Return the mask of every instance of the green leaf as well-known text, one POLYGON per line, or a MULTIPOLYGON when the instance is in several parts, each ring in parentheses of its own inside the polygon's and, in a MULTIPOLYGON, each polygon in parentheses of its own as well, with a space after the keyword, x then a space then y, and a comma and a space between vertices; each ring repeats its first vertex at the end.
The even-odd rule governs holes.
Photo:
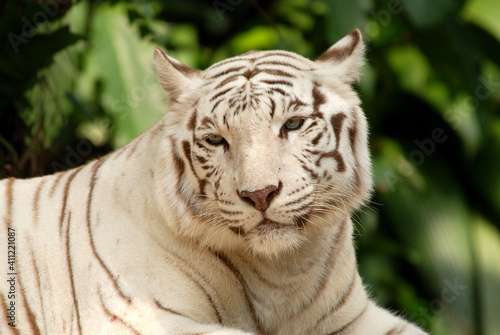
POLYGON ((497 314, 500 309, 500 270, 498 256, 500 253, 500 232, 491 223, 478 216, 474 221, 474 229, 473 234, 476 256, 475 260, 478 273, 478 281, 477 285, 480 293, 478 300, 480 304, 477 309, 481 319, 480 327, 483 335, 497 335, 500 328, 500 319, 497 314))
POLYGON ((276 30, 271 26, 257 26, 235 36, 231 43, 235 54, 240 54, 250 50, 260 50, 271 49, 277 44, 279 37, 276 30))
POLYGON ((102 105, 107 113, 114 119, 115 125, 113 142, 115 146, 123 145, 153 125, 167 110, 167 106, 163 99, 165 94, 157 80, 152 64, 153 52, 156 45, 146 40, 141 39, 140 34, 136 26, 130 24, 127 18, 127 4, 119 3, 114 5, 103 4, 95 7, 91 25, 92 29, 91 35, 92 45, 88 60, 88 65, 92 74, 103 83, 102 105))
POLYGON ((496 0, 468 0, 461 13, 461 16, 466 20, 474 23, 482 27, 486 30, 493 34, 498 39, 500 39, 500 2, 496 0))

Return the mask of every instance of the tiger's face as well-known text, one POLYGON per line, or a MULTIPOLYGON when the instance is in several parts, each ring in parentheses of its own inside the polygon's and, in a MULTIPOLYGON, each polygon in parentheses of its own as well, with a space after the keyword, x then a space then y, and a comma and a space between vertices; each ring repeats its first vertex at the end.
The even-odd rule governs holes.
MULTIPOLYGON (((211 240, 224 240, 223 244, 241 245, 256 253, 273 254, 299 246, 307 237, 307 230, 335 223, 325 218, 329 215, 343 220, 366 199, 371 187, 370 164, 366 143, 366 123, 359 106, 359 100, 350 85, 355 75, 350 67, 357 67, 360 59, 352 60, 361 51, 360 36, 353 32, 331 48, 315 62, 289 52, 277 51, 254 52, 220 62, 201 72, 195 72, 161 54, 163 65, 167 61, 179 72, 185 71, 189 89, 174 91, 169 85, 164 85, 171 94, 172 113, 179 114, 170 121, 175 132, 172 141, 178 152, 174 157, 184 168, 178 175, 182 180, 177 194, 185 196, 194 216, 212 227, 211 240), (337 58, 333 66, 328 62, 329 52, 337 58), (349 54, 339 56, 339 50, 349 54)), ((157 68, 162 82, 162 70, 157 59, 157 68)))

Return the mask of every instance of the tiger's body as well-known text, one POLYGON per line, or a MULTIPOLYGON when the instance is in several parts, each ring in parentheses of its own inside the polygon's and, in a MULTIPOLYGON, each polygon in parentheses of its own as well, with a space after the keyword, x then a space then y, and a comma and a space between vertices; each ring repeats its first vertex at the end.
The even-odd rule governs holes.
POLYGON ((119 150, 79 168, 48 176, 25 180, 9 179, 0 182, 0 249, 8 251, 8 235, 15 239, 15 262, 9 271, 6 258, 4 273, 15 280, 0 286, 1 299, 0 334, 272 334, 280 335, 307 334, 425 334, 422 330, 378 307, 369 299, 357 271, 350 214, 369 197, 371 190, 371 172, 367 141, 367 126, 356 95, 349 85, 356 79, 363 48, 359 31, 354 31, 332 47, 314 62, 292 53, 279 51, 253 52, 218 63, 203 72, 194 70, 166 56, 159 49, 155 54, 155 64, 160 81, 170 95, 170 112, 151 129, 119 150), (14 320, 10 311, 12 301, 15 307, 14 320))

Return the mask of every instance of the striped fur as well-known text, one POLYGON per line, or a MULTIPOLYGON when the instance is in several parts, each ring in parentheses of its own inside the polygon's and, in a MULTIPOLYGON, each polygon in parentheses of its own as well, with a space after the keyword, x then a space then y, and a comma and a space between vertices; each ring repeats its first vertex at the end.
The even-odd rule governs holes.
POLYGON ((306 334, 425 334, 416 327, 378 307, 368 297, 357 270, 352 235, 351 213, 368 199, 371 191, 371 172, 367 141, 367 125, 357 96, 350 86, 356 79, 363 48, 360 32, 356 30, 329 49, 315 62, 286 51, 252 52, 220 62, 203 71, 193 70, 156 50, 155 64, 160 81, 170 95, 170 112, 151 129, 119 150, 79 168, 48 176, 25 180, 8 179, 0 182, 0 249, 7 252, 8 231, 15 231, 15 298, 11 298, 8 284, 0 284, 0 334, 271 334, 275 335, 306 334), (15 327, 10 326, 6 311, 15 302, 15 327))

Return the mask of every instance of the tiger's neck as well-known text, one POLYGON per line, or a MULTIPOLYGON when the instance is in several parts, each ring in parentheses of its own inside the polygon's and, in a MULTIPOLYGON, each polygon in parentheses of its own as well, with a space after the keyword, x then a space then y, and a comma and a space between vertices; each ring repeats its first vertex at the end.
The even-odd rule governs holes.
POLYGON ((259 318, 263 322, 263 326, 271 333, 278 327, 298 318, 311 319, 310 314, 318 316, 325 312, 323 306, 333 306, 338 305, 353 282, 353 278, 358 276, 352 237, 352 224, 349 218, 335 223, 333 215, 329 218, 334 223, 326 229, 311 229, 308 241, 300 248, 290 253, 274 258, 267 258, 254 256, 240 252, 227 256, 244 279, 248 289, 259 318))

